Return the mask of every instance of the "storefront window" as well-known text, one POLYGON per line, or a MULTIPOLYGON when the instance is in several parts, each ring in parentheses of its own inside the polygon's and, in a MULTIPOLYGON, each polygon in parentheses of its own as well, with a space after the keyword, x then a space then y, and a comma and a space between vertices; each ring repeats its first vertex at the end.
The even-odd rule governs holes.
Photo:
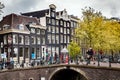
POLYGON ((13 51, 13 57, 17 57, 18 52, 18 48, 14 47, 13 49, 14 53, 13 51))
POLYGON ((37 48, 37 54, 36 55, 38 59, 40 56, 40 48, 37 48))
POLYGON ((19 49, 19 56, 22 57, 23 57, 23 48, 21 46, 19 49))

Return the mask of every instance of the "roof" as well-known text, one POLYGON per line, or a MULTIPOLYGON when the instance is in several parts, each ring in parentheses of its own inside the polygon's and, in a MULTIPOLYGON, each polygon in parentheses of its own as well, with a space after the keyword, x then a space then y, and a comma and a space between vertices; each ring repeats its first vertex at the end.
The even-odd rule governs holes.
POLYGON ((40 24, 37 18, 33 17, 23 16, 24 15, 19 15, 12 13, 12 14, 5 16, 0 23, 0 27, 3 27, 5 25, 9 25, 9 30, 7 29, 8 30, 3 30, 7 32, 7 31, 11 32, 9 31, 14 32, 16 31, 14 30, 18 30, 18 33, 20 31, 21 33, 21 31, 18 26, 21 25, 23 25, 24 29, 23 31, 22 29, 22 32, 26 32, 25 31, 29 33, 30 33, 27 27, 25 26, 32 23, 36 23, 34 24, 36 28, 37 25, 37 28, 40 28, 44 26, 40 25, 40 24))
POLYGON ((76 16, 72 15, 68 15, 72 18, 77 20, 81 20, 76 16))
POLYGON ((49 13, 49 9, 44 9, 46 10, 37 11, 24 13, 21 13, 21 15, 30 16, 40 18, 40 17, 44 17, 46 14, 47 13, 48 14, 49 13))
MULTIPOLYGON (((16 25, 21 24, 25 25, 32 22, 34 22, 34 23, 39 24, 39 22, 38 19, 34 17, 27 17, 28 16, 18 15, 13 13, 4 17, 3 20, 1 22, 3 26, 3 24, 7 24, 10 25, 11 27, 13 27, 13 28, 16 27, 16 25)), ((1 25, 1 24, 0 25, 1 25)))

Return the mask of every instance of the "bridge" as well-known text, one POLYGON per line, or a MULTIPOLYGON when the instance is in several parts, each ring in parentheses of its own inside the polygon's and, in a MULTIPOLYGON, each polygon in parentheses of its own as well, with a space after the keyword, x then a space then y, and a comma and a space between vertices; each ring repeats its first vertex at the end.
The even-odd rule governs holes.
POLYGON ((55 65, 38 66, 37 67, 25 68, 15 69, 0 71, 0 80, 120 80, 120 68, 114 68, 104 67, 88 66, 83 65, 67 64, 58 64, 60 65, 55 64, 55 65))

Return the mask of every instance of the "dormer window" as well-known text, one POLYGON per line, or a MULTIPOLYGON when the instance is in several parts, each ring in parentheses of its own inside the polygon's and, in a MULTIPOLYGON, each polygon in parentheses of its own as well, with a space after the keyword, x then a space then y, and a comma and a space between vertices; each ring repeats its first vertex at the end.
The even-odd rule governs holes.
POLYGON ((38 34, 40 34, 40 29, 37 29, 36 32, 38 34))
POLYGON ((31 33, 35 33, 35 28, 31 28, 31 33))
POLYGON ((19 24, 18 27, 18 29, 23 30, 24 30, 24 25, 23 24, 19 24))
POLYGON ((6 30, 11 26, 6 24, 4 25, 3 26, 3 30, 6 30))
POLYGON ((55 13, 53 12, 51 12, 52 17, 55 17, 55 13))

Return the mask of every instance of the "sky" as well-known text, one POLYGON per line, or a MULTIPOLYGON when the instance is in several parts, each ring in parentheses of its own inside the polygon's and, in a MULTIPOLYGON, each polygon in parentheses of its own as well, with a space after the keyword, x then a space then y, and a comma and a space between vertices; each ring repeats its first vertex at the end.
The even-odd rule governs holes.
POLYGON ((61 11, 65 9, 66 9, 69 15, 79 16, 77 17, 81 18, 82 14, 82 9, 84 9, 86 7, 90 7, 96 10, 96 11, 100 11, 103 15, 104 16, 108 18, 113 17, 119 17, 120 19, 120 9, 119 4, 120 6, 120 0, 0 0, 5 6, 5 8, 3 10, 4 14, 3 12, 1 16, 0 14, 1 19, 4 16, 8 15, 12 13, 20 14, 21 13, 36 11, 46 9, 48 9, 50 4, 55 4, 57 8, 56 9, 57 11, 61 11))

